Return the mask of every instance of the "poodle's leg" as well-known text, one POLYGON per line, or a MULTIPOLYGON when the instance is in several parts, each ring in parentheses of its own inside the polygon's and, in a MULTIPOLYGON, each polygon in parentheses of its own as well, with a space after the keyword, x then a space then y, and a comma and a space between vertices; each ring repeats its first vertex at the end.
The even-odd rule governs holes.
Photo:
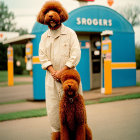
POLYGON ((89 128, 87 124, 86 124, 85 128, 86 126, 86 140, 92 140, 92 132, 90 128, 89 128))
POLYGON ((60 140, 60 132, 53 132, 52 135, 52 140, 60 140))
POLYGON ((61 124, 60 131, 60 139, 63 140, 70 140, 69 133, 69 131, 66 125, 62 124, 64 125, 61 124))
POLYGON ((85 125, 79 125, 78 127, 77 125, 76 134, 76 139, 74 140, 85 140, 86 136, 85 135, 85 125))

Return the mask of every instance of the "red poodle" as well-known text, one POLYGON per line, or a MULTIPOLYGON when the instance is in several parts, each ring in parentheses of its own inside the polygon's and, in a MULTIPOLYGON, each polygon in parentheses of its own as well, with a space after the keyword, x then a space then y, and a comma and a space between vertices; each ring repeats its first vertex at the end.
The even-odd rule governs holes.
POLYGON ((87 124, 87 122, 86 111, 83 97, 78 93, 78 90, 80 81, 80 77, 79 73, 75 70, 73 69, 69 69, 71 70, 67 70, 63 73, 61 77, 61 81, 63 86, 64 93, 60 103, 60 139, 63 140, 92 140, 92 133, 90 129, 87 124))

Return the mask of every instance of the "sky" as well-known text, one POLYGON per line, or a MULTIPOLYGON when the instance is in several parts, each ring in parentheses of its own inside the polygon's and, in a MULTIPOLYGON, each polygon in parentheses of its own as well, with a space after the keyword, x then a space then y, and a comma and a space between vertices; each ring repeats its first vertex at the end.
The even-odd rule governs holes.
MULTIPOLYGON (((15 21, 17 24, 18 29, 20 27, 27 28, 30 33, 32 30, 32 28, 36 20, 36 17, 42 6, 45 2, 47 0, 0 0, 0 1, 4 1, 7 6, 8 4, 9 11, 12 11, 14 13, 15 17, 15 21)), ((120 8, 130 5, 139 5, 140 7, 140 0, 114 0, 114 4, 109 8, 115 9, 113 10, 120 8)), ((69 12, 74 9, 78 8, 79 7, 79 3, 75 0, 59 0, 66 9, 69 12)), ((88 2, 88 5, 101 5, 109 7, 107 3, 107 0, 96 0, 93 2, 88 2)), ((136 26, 135 28, 134 26, 135 36, 135 42, 140 44, 140 26, 136 26)))

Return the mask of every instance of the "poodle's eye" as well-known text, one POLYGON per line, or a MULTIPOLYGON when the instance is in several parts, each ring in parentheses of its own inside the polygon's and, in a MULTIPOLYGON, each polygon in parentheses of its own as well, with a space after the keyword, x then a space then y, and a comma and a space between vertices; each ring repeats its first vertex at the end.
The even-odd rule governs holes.
POLYGON ((60 14, 59 10, 55 9, 54 11, 58 13, 59 14, 60 14))
POLYGON ((50 10, 46 11, 45 10, 44 14, 47 14, 49 11, 50 10))
POLYGON ((59 11, 55 11, 59 14, 61 13, 59 11))
POLYGON ((51 11, 57 12, 59 14, 61 13, 55 9, 53 10, 44 11, 46 12, 43 14, 46 14, 50 12, 51 11))

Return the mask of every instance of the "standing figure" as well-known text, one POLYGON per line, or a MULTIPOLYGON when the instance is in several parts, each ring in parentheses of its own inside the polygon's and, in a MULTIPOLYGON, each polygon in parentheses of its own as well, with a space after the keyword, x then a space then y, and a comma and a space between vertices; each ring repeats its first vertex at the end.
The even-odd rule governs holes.
MULTIPOLYGON (((71 29, 63 25, 62 22, 66 21, 68 18, 68 14, 61 4, 57 1, 53 0, 50 0, 45 3, 42 8, 38 15, 37 20, 39 23, 43 24, 48 25, 49 29, 41 36, 41 40, 39 46, 39 57, 42 67, 42 69, 46 70, 45 86, 46 98, 46 106, 50 124, 52 132, 52 140, 59 140, 60 138, 60 129, 59 110, 59 103, 63 93, 62 84, 60 83, 60 79, 61 75, 65 70, 70 69, 75 69, 80 60, 81 55, 81 51, 78 39, 76 33, 71 29)), ((82 96, 82 89, 81 82, 79 88, 79 92, 82 96)))

